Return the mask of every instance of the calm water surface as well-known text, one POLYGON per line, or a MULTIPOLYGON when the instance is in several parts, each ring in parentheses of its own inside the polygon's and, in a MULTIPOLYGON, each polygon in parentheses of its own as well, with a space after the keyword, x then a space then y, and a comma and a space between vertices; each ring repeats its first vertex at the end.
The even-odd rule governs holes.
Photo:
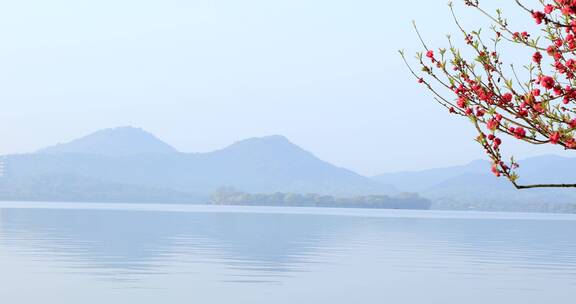
POLYGON ((561 215, 334 209, 83 204, 29 203, 0 203, 0 303, 21 304, 53 303, 57 304, 146 303, 247 303, 252 304, 267 303, 435 303, 450 304, 523 303, 574 303, 576 296, 576 215, 561 215))

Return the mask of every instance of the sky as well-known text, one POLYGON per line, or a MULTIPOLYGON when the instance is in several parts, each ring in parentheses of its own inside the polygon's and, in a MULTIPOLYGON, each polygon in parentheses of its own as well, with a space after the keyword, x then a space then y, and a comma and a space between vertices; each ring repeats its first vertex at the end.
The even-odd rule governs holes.
MULTIPOLYGON (((245 138, 280 134, 325 160, 367 175, 404 170, 414 170, 461 164, 486 156, 473 140, 475 134, 470 123, 450 116, 432 100, 430 95, 410 77, 397 52, 401 48, 411 54, 421 49, 410 23, 415 19, 430 45, 445 46, 445 34, 457 32, 445 0, 416 1, 409 5, 404 1, 362 0, 110 0, 88 1, 58 0, 3 1, 0 7, 0 117, 0 154, 32 152, 44 146, 73 139, 100 129, 128 125, 144 128, 183 152, 208 152, 245 138)), ((529 145, 509 145, 503 147, 521 158, 546 153, 562 154, 563 150, 535 148, 529 145)), ((501 8, 522 22, 531 22, 531 18, 520 15, 513 1, 484 0, 489 9, 501 8)), ((455 0, 464 24, 473 28, 484 24, 485 18, 455 0)))

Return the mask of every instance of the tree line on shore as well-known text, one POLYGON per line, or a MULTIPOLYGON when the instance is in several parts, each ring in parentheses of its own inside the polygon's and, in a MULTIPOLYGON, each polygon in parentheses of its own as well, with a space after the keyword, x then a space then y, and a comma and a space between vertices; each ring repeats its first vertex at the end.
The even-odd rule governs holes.
POLYGON ((256 194, 239 191, 231 187, 223 187, 214 192, 210 200, 210 204, 217 205, 235 205, 258 206, 281 206, 304 207, 324 207, 347 208, 366 208, 389 209, 416 209, 425 210, 430 209, 432 202, 414 193, 405 193, 394 196, 382 195, 369 195, 349 197, 341 197, 311 193, 306 194, 290 193, 284 193, 278 192, 269 194, 257 193, 256 194))

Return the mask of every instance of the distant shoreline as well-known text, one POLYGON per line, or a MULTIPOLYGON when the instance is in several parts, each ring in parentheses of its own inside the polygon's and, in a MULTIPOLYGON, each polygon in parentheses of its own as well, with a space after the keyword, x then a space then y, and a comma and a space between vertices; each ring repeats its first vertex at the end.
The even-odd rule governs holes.
POLYGON ((33 209, 42 210, 91 210, 114 211, 159 212, 181 212, 204 213, 264 213, 325 215, 370 217, 381 218, 420 218, 459 219, 514 219, 553 220, 576 220, 576 214, 558 213, 527 212, 491 211, 463 210, 427 210, 347 208, 311 207, 265 206, 240 206, 197 204, 159 204, 87 202, 54 202, 46 201, 42 202, 18 201, 0 201, 0 215, 3 210, 29 210, 33 209))

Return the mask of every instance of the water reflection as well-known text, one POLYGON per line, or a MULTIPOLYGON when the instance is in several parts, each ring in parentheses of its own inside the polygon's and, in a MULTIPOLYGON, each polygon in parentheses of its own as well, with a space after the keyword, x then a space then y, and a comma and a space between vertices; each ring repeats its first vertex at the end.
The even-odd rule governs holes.
MULTIPOLYGON (((398 216, 381 210, 383 216, 350 216, 330 214, 310 214, 231 212, 168 212, 124 210, 10 209, 0 209, 0 257, 8 266, 11 259, 21 261, 13 271, 30 272, 30 278, 40 281, 39 265, 48 265, 51 278, 61 278, 66 275, 94 279, 108 285, 99 286, 104 290, 111 288, 177 289, 178 284, 191 281, 203 288, 225 291, 220 300, 230 299, 234 290, 247 298, 258 295, 262 290, 235 289, 239 286, 263 286, 274 295, 295 294, 325 296, 327 287, 334 296, 331 303, 349 303, 350 299, 336 291, 349 290, 363 295, 367 303, 379 303, 384 289, 389 300, 399 301, 412 296, 415 304, 434 296, 443 303, 455 303, 443 297, 447 291, 463 296, 478 292, 476 300, 468 298, 467 303, 488 303, 503 297, 524 303, 538 303, 554 294, 561 304, 566 295, 576 295, 576 219, 568 218, 518 216, 510 219, 487 216, 458 218, 458 212, 446 218, 447 213, 402 213, 398 216), (411 292, 415 288, 422 290, 422 294, 411 292)), ((126 300, 155 303, 138 292, 126 300)), ((95 285, 82 285, 83 292, 93 292, 95 285)))
POLYGON ((321 262, 318 248, 324 242, 329 242, 334 234, 349 225, 340 218, 309 215, 261 214, 149 212, 92 210, 55 210, 7 209, 0 212, 0 239, 1 245, 37 258, 47 258, 55 262, 60 261, 68 263, 67 268, 87 270, 105 270, 115 278, 120 274, 161 273, 164 264, 179 259, 197 263, 209 260, 224 264, 230 269, 237 269, 245 273, 243 281, 257 282, 259 280, 249 277, 258 273, 268 281, 272 278, 285 275, 291 272, 304 271, 307 264, 321 262))

